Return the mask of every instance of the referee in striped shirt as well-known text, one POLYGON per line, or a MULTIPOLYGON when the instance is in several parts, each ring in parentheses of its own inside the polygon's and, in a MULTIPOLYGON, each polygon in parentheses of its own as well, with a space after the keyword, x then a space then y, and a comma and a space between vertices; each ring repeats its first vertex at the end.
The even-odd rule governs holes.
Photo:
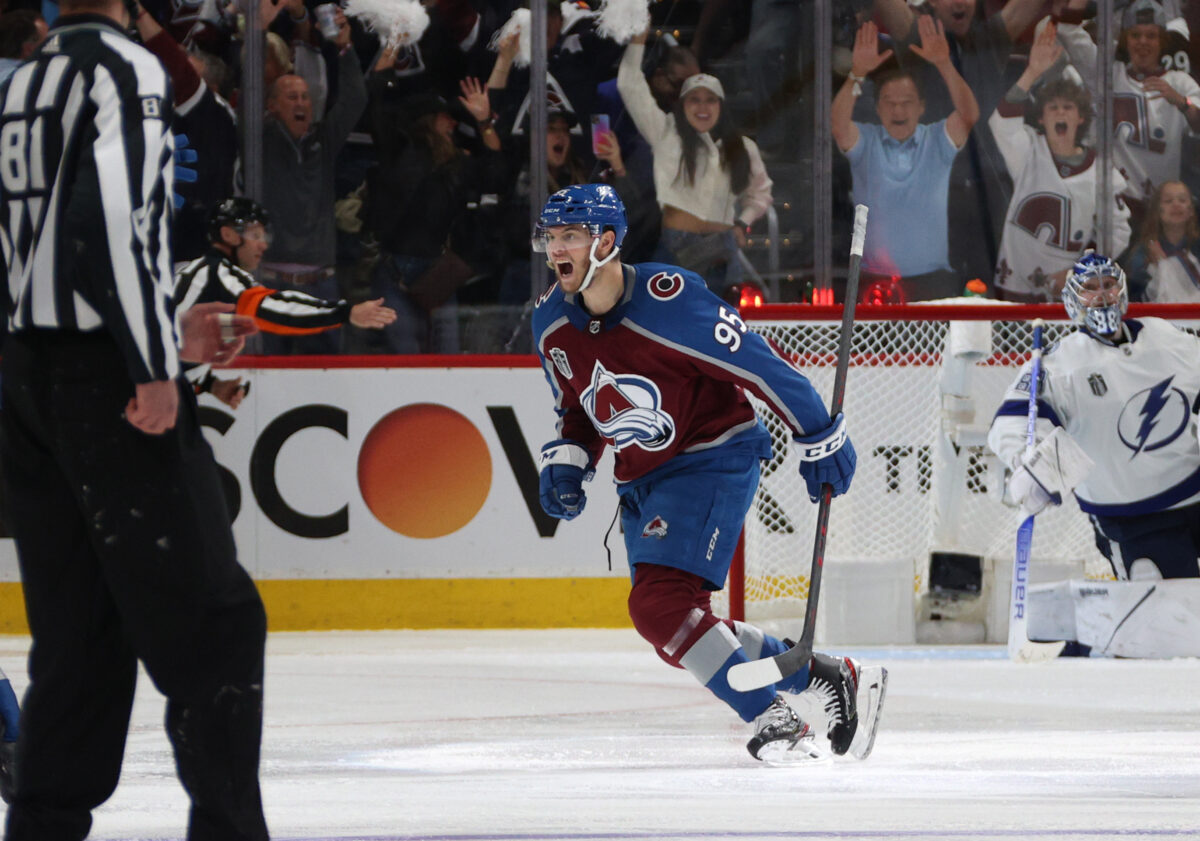
POLYGON ((166 725, 180 778, 191 799, 188 841, 257 841, 268 838, 258 784, 265 614, 254 584, 238 563, 215 462, 197 424, 194 396, 181 385, 180 360, 228 362, 243 340, 221 341, 216 304, 194 309, 176 324, 170 241, 173 140, 168 128, 172 109, 168 79, 158 60, 124 35, 130 19, 121 0, 60 0, 61 15, 40 50, 0 88, 0 240, 7 272, 7 335, 0 364, 0 459, 33 643, 16 759, 16 786, 7 817, 6 841, 76 841, 88 835, 92 812, 117 786, 140 658, 167 703, 166 725))

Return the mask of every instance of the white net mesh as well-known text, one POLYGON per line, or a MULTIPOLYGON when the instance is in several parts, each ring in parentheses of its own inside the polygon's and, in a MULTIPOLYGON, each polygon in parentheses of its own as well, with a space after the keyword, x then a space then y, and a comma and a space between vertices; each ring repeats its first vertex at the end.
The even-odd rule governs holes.
MULTIPOLYGON (((985 446, 986 431, 1007 387, 1029 356, 1033 333, 1028 322, 992 321, 909 320, 861 321, 855 322, 844 402, 848 431, 859 458, 851 492, 832 503, 825 558, 826 569, 844 561, 911 561, 915 597, 927 588, 930 552, 945 551, 1012 560, 1018 512, 1002 503, 1003 468, 985 446)), ((790 448, 790 430, 761 404, 756 405, 774 440, 775 456, 765 468, 756 501, 745 525, 745 618, 750 621, 803 617, 818 507, 810 502, 790 448)), ((841 321, 750 321, 750 328, 770 338, 827 399, 832 391, 841 321)), ((1081 562, 1088 577, 1109 577, 1109 564, 1096 549, 1089 522, 1071 498, 1063 507, 1039 514, 1032 561, 1081 562)), ((1064 322, 1047 324, 1046 347, 1072 326, 1064 322)))

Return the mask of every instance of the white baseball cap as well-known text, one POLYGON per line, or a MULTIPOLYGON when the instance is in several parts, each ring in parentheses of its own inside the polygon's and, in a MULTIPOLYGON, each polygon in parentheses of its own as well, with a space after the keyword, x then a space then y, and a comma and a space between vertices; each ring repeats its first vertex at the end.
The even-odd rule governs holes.
POLYGON ((687 77, 684 81, 681 87, 680 94, 680 99, 684 98, 692 91, 698 88, 704 88, 712 92, 724 101, 725 95, 721 81, 711 74, 700 73, 687 77))

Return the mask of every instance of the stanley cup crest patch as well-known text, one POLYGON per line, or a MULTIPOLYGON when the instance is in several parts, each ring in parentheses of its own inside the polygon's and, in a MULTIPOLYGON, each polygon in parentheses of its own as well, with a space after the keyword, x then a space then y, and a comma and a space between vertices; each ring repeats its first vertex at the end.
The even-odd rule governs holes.
POLYGON ((549 350, 549 355, 556 368, 565 379, 569 380, 573 378, 573 374, 566 352, 560 348, 554 347, 549 350))

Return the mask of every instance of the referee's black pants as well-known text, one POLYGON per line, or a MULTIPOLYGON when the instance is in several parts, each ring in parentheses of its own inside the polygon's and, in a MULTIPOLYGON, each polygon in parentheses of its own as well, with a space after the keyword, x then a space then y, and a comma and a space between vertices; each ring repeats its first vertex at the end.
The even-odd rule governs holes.
POLYGON ((88 835, 92 810, 112 795, 118 781, 140 659, 167 702, 166 723, 179 777, 191 798, 188 841, 258 841, 267 837, 258 779, 266 618, 256 587, 238 562, 214 458, 198 427, 194 397, 182 387, 177 427, 162 436, 143 435, 121 415, 134 391, 117 348, 106 336, 34 331, 7 337, 0 366, 0 450, 11 531, 15 539, 32 642, 17 759, 17 787, 7 820, 6 841, 77 841, 88 835))

